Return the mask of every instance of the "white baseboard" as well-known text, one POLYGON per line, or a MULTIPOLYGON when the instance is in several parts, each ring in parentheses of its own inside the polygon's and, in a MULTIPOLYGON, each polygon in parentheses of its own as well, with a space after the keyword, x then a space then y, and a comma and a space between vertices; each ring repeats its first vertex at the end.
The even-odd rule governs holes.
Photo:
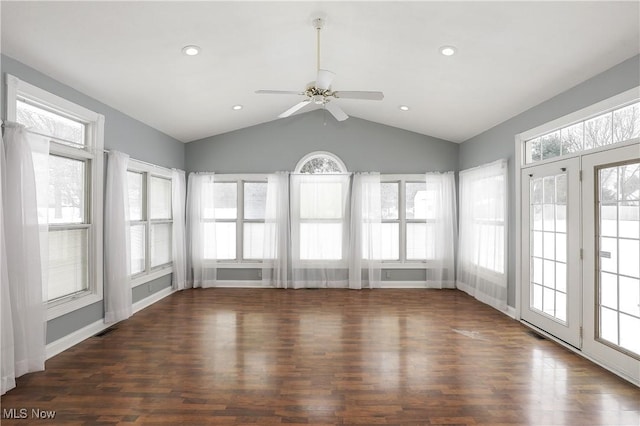
POLYGON ((508 306, 507 305, 507 309, 504 312, 506 315, 514 319, 516 319, 516 310, 514 307, 508 306))
MULTIPOLYGON (((103 319, 101 319, 46 345, 46 353, 47 359, 51 358, 110 327, 115 324, 105 324, 103 319)), ((171 287, 167 287, 133 304, 132 308, 134 314, 175 292, 171 287)))
POLYGON ((46 353, 47 359, 52 358, 52 357, 93 336, 110 327, 113 324, 105 324, 103 318, 71 333, 57 340, 46 345, 46 353))
POLYGON ((418 288, 423 289, 427 288, 425 281, 382 281, 380 287, 382 289, 413 289, 418 288))
POLYGON ((244 281, 236 280, 217 280, 215 286, 207 288, 264 288, 266 289, 274 287, 264 286, 261 280, 248 280, 244 281))
POLYGON ((173 290, 172 287, 167 287, 133 304, 132 309, 133 307, 133 314, 134 314, 140 311, 166 297, 172 294, 178 290, 173 290))

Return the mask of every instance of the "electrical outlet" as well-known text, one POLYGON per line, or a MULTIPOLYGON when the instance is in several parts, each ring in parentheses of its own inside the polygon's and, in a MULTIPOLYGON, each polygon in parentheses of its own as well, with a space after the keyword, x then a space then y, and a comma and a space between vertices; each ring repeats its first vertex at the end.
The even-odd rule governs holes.
POLYGON ((391 278, 391 274, 389 270, 385 271, 385 277, 386 279, 390 279, 391 278))
POLYGON ((262 271, 260 270, 259 269, 257 273, 258 277, 258 278, 262 278, 262 271))
POLYGON ((148 292, 149 294, 152 293, 152 288, 151 283, 148 283, 147 288, 148 288, 148 292))

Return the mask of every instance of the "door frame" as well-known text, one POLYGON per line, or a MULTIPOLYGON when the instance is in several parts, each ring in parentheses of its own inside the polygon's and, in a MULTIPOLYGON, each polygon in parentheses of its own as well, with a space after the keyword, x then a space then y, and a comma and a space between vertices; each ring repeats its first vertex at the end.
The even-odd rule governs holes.
POLYGON ((519 247, 524 261, 525 253, 529 255, 526 263, 522 262, 521 267, 518 271, 522 285, 520 296, 521 320, 532 326, 549 332, 559 339, 570 345, 579 349, 582 344, 582 263, 580 255, 580 248, 582 247, 581 192, 580 174, 581 164, 579 157, 563 158, 540 165, 534 164, 521 168, 521 196, 520 215, 522 219, 520 234, 522 243, 519 247), (539 170, 540 176, 549 176, 552 169, 565 172, 567 181, 566 224, 566 288, 567 301, 566 325, 559 322, 543 313, 539 314, 526 306, 526 302, 530 300, 531 272, 530 262, 531 254, 531 230, 529 226, 530 218, 529 203, 525 206, 524 202, 530 200, 524 192, 526 183, 522 177, 527 175, 531 176, 539 170))
MULTIPOLYGON (((607 365, 607 369, 628 380, 635 383, 640 383, 640 361, 637 356, 630 355, 621 350, 616 349, 615 345, 603 342, 595 336, 598 325, 598 299, 596 280, 598 269, 598 261, 595 250, 596 244, 583 244, 584 256, 583 270, 584 284, 583 298, 584 314, 584 323, 583 352, 602 363, 607 365)), ((590 201, 593 205, 583 210, 584 224, 582 231, 584 241, 595 241, 597 237, 596 189, 595 185, 598 171, 605 165, 615 166, 628 163, 627 159, 631 157, 633 162, 640 158, 640 143, 636 142, 635 144, 613 148, 604 152, 592 153, 585 155, 581 162, 584 177, 582 182, 585 204, 590 201), (622 160, 618 160, 618 156, 622 156, 622 160)))
MULTIPOLYGON (((515 183, 515 192, 514 219, 515 228, 511 228, 515 234, 515 271, 521 271, 522 267, 522 213, 521 174, 526 162, 524 142, 555 130, 589 118, 620 106, 640 99, 640 85, 606 99, 516 135, 514 139, 515 149, 514 162, 512 171, 515 183)), ((566 343, 545 331, 523 322, 523 324, 533 329, 537 332, 602 367, 620 376, 620 372, 610 366, 582 351, 566 343)), ((522 322, 521 316, 522 312, 521 300, 522 284, 522 273, 516 272, 515 277, 515 319, 522 322)), ((598 148, 587 151, 561 157, 562 159, 576 157, 626 146, 638 144, 638 139, 598 148)), ((535 165, 540 165, 553 162, 561 158, 537 161, 535 165)), ((633 380, 627 376, 622 377, 640 387, 640 381, 633 380)))

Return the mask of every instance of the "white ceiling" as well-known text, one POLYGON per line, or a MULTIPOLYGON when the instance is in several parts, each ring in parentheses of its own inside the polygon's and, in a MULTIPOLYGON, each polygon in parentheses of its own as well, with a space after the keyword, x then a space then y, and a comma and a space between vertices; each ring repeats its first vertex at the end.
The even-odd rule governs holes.
POLYGON ((277 115, 302 99, 298 96, 255 95, 257 89, 302 90, 315 76, 315 32, 310 21, 322 15, 327 22, 322 34, 322 67, 336 73, 333 90, 382 90, 386 96, 382 102, 340 99, 339 104, 350 115, 459 143, 536 105, 640 52, 639 2, 281 2, 1 2, 2 52, 183 142, 187 142, 276 119, 277 115), (181 55, 181 47, 190 44, 202 46, 202 53, 194 58, 181 55), (437 52, 441 45, 456 45, 458 54, 446 58, 437 52), (411 106, 409 113, 398 110, 400 104, 411 106), (230 109, 235 104, 245 105, 241 112, 230 109))

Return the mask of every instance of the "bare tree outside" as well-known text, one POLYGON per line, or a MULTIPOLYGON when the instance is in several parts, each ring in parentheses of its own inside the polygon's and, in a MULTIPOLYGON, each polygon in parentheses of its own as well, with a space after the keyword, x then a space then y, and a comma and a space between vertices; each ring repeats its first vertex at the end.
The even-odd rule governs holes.
POLYGON ((588 150, 599 147, 630 140, 640 138, 640 103, 636 103, 605 113, 585 121, 574 124, 527 141, 525 145, 528 163, 539 161, 564 155, 588 150))

